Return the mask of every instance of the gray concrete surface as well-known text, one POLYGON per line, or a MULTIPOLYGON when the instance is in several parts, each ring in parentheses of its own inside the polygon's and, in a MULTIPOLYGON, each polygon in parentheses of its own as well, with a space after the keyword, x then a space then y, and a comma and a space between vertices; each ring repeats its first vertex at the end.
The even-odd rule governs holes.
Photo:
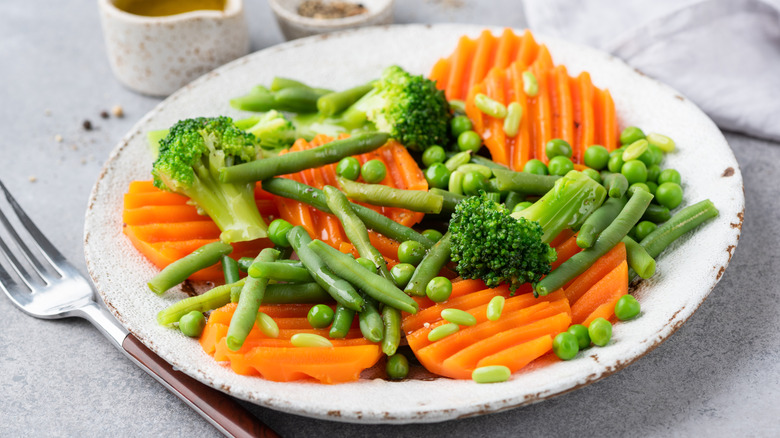
MULTIPOLYGON (((636 363, 596 384, 536 405, 497 414, 431 425, 365 426, 319 421, 253 407, 259 417, 284 436, 576 436, 780 436, 780 322, 778 296, 780 278, 777 181, 780 145, 726 133, 744 174, 747 209, 741 242, 721 282, 697 312, 674 336, 636 363)), ((123 134, 159 100, 141 96, 124 89, 112 77, 105 57, 95 0, 0 2, 0 177, 57 247, 83 271, 82 226, 87 197, 103 162, 123 134), (125 118, 100 119, 99 112, 120 103, 126 112, 125 118), (90 132, 81 127, 86 118, 95 126, 90 132)), ((130 362, 87 323, 79 320, 40 321, 18 312, 6 298, 0 297, 0 436, 173 436, 200 437, 218 436, 217 431, 130 362)), ((462 22, 520 27, 524 24, 521 9, 513 0, 491 1, 491 8, 477 7, 477 1, 441 0, 398 0, 396 8, 396 22, 462 22)), ((247 0, 254 51, 281 42, 282 38, 264 0, 247 0)))

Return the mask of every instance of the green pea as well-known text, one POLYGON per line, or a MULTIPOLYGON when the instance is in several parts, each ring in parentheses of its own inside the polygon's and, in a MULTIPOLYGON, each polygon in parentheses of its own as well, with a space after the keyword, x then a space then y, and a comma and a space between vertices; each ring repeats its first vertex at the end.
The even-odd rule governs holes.
POLYGON ((430 188, 447 189, 450 177, 450 172, 443 163, 435 163, 427 168, 424 173, 426 179, 430 188))
POLYGON ((581 172, 588 176, 595 181, 600 184, 601 183, 601 179, 600 172, 594 169, 590 168, 586 168, 581 172))
POLYGON ((468 151, 477 152, 481 148, 482 144, 482 140, 480 136, 476 132, 472 130, 468 130, 458 135, 457 140, 458 147, 460 151, 468 151))
POLYGON ((656 182, 660 185, 664 183, 669 182, 674 183, 680 185, 681 183, 681 177, 679 172, 673 168, 665 169, 661 171, 656 182))
POLYGON ((410 240, 401 243, 398 248, 397 253, 399 262, 404 263, 408 263, 415 266, 422 260, 426 252, 425 247, 419 242, 410 240))
POLYGON ((307 319, 310 325, 314 328, 322 328, 326 327, 331 324, 334 316, 334 311, 328 306, 324 304, 319 304, 312 307, 309 311, 307 315, 307 319))
POLYGON ((379 183, 384 180, 387 174, 387 170, 385 164, 380 160, 376 159, 372 159, 363 164, 360 172, 361 176, 366 183, 379 183))
POLYGON ((570 158, 561 155, 553 157, 549 162, 548 167, 550 175, 555 175, 564 176, 570 171, 574 169, 574 165, 570 158))
POLYGON ((546 143, 545 147, 545 151, 547 158, 551 160, 553 157, 560 156, 564 156, 568 158, 571 158, 573 151, 571 145, 563 139, 551 139, 546 143))
POLYGON ((621 168, 620 172, 624 175, 630 184, 637 183, 644 183, 647 179, 647 169, 646 165, 642 162, 638 160, 631 160, 625 162, 621 168))
POLYGON ((675 151, 675 142, 670 138, 664 135, 655 133, 647 134, 647 139, 650 144, 655 146, 662 150, 662 151, 666 153, 675 151))
POLYGON ((393 380, 398 380, 406 378, 409 372, 409 363, 407 358, 403 354, 397 353, 388 357, 386 365, 386 370, 388 377, 393 380))
POLYGON ((612 332, 612 324, 607 320, 603 318, 597 318, 591 322, 588 328, 588 333, 593 344, 600 346, 604 346, 608 344, 611 338, 612 332))
POLYGON ((526 201, 519 203, 513 208, 512 213, 518 212, 523 210, 533 205, 533 203, 526 201))
POLYGON ((638 182, 630 185, 627 191, 628 195, 629 198, 634 195, 634 193, 638 190, 643 190, 649 192, 651 191, 647 185, 648 184, 638 182))
POLYGON ((584 154, 584 164, 589 167, 598 170, 604 169, 607 165, 609 158, 609 152, 607 148, 603 146, 599 145, 594 145, 587 148, 584 154))
POLYGON ((183 315, 180 319, 178 325, 181 332, 185 335, 191 337, 199 337, 206 325, 206 321, 202 312, 195 310, 183 315))
POLYGON ((567 332, 561 332, 553 340, 553 351, 561 360, 569 360, 575 357, 579 351, 579 343, 578 339, 574 334, 567 332))
POLYGON ((264 335, 270 338, 278 338, 279 334, 279 328, 277 324, 272 317, 262 312, 258 312, 256 319, 256 323, 258 327, 264 335))
POLYGON ((648 181, 644 183, 648 188, 651 194, 655 195, 658 185, 654 182, 648 180, 648 181))
POLYGON ((492 298, 488 304, 486 311, 486 316, 488 320, 493 321, 497 321, 501 316, 504 307, 505 301, 505 297, 499 295, 492 298))
POLYGON ((440 146, 431 146, 424 151, 422 157, 422 161, 425 166, 428 167, 435 163, 443 163, 446 158, 446 154, 444 149, 440 146))
POLYGON ((639 128, 635 126, 629 126, 622 131, 620 137, 620 143, 624 145, 631 144, 638 140, 646 138, 644 132, 639 128))
POLYGON ((412 265, 408 263, 397 263, 390 271, 390 273, 394 283, 398 288, 403 289, 407 286, 416 268, 412 265))
POLYGON ((324 348, 333 347, 333 344, 326 338, 322 336, 316 334, 308 333, 296 333, 289 339, 293 346, 303 348, 310 348, 314 347, 319 348, 324 348))
POLYGON ((498 383, 507 381, 511 376, 511 371, 508 367, 501 365, 494 365, 490 366, 485 366, 474 369, 472 373, 472 380, 476 383, 484 384, 491 383, 498 383))
POLYGON ((356 158, 352 157, 346 157, 339 161, 336 168, 336 174, 350 180, 357 180, 360 175, 361 166, 359 162, 356 158))
POLYGON ((440 231, 433 229, 425 229, 421 234, 425 237, 432 242, 438 242, 443 236, 443 235, 440 231))
POLYGON ((619 320, 624 321, 632 319, 638 316, 641 310, 639 302, 631 295, 624 295, 619 299, 615 305, 614 313, 619 320))
POLYGON ((611 172, 616 173, 621 172, 624 162, 621 154, 614 154, 609 157, 607 168, 611 172))
POLYGON ((452 292, 452 284, 450 280, 445 277, 438 276, 432 279, 426 286, 426 294, 428 298, 435 302, 443 302, 448 300, 452 292))
POLYGON ((637 158, 648 166, 655 164, 660 164, 663 159, 663 153, 657 146, 649 145, 647 150, 641 155, 637 158))
POLYGON ((683 191, 680 185, 672 182, 664 182, 657 187, 655 198, 659 204, 670 209, 671 210, 679 206, 683 199, 683 191))
POLYGON ((360 257, 355 260, 360 264, 360 265, 370 272, 375 273, 377 273, 377 267, 372 261, 368 259, 363 257, 360 257))
POLYGON ((640 221, 634 228, 634 233, 637 241, 641 241, 643 239, 657 228, 656 224, 650 221, 640 221))
POLYGON ((647 181, 653 182, 657 182, 657 180, 661 172, 661 167, 657 164, 652 164, 654 165, 647 166, 647 181))
POLYGON ((292 224, 283 219, 276 219, 269 224, 267 232, 268 237, 275 245, 286 248, 291 246, 289 242, 286 235, 289 230, 293 228, 292 224))
POLYGON ((473 125, 470 119, 466 116, 457 116, 452 118, 450 127, 453 137, 457 137, 464 132, 472 130, 473 125))
POLYGON ((532 159, 527 161, 523 168, 523 172, 540 175, 547 175, 549 174, 547 166, 541 161, 537 159, 532 159))
POLYGON ((643 154, 647 151, 649 145, 646 139, 641 139, 634 142, 627 146, 622 155, 623 160, 626 161, 637 159, 643 154))
POLYGON ((453 334, 457 333, 459 330, 459 325, 452 323, 448 323, 439 326, 431 330, 428 335, 428 340, 431 342, 435 342, 453 334))
POLYGON ((484 175, 480 173, 475 171, 471 171, 464 174, 462 185, 462 189, 466 195, 473 196, 478 195, 482 191, 487 191, 487 179, 484 175))
POLYGON ((591 343, 590 337, 588 332, 588 328, 583 325, 579 324, 575 324, 570 326, 567 332, 575 336, 577 339, 579 350, 583 350, 589 347, 591 343))
POLYGON ((453 308, 449 308, 441 311, 441 318, 449 322, 457 324, 463 326, 471 326, 476 325, 477 321, 475 317, 471 314, 465 311, 458 309, 453 308))

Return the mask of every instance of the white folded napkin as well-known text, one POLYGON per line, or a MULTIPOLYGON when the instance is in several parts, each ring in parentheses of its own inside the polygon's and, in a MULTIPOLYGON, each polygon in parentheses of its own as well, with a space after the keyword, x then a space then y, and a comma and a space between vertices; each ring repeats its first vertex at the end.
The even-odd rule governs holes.
POLYGON ((677 89, 697 104, 723 129, 737 131, 753 136, 780 141, 780 0, 707 0, 703 1, 681 0, 624 0, 620 1, 596 0, 526 0, 524 4, 529 27, 538 32, 593 46, 612 53, 646 74, 662 81, 677 89))

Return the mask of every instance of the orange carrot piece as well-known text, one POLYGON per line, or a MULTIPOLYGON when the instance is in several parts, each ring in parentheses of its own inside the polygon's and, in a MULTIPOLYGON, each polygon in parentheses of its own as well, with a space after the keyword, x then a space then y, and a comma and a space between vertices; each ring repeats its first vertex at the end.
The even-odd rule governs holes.
POLYGON ((463 35, 460 40, 456 49, 451 58, 451 66, 447 83, 445 94, 448 100, 463 99, 468 86, 467 81, 474 52, 476 45, 475 41, 463 35))
POLYGON ((562 264, 562 263, 581 251, 583 249, 576 245, 576 236, 572 236, 564 242, 557 246, 555 249, 558 255, 556 261, 552 263, 552 269, 555 269, 562 264))
POLYGON ((604 146, 611 151, 618 147, 619 139, 617 119, 614 102, 610 93, 609 90, 604 90, 604 97, 603 110, 604 114, 603 118, 605 127, 604 130, 604 146))
POLYGON ((152 192, 134 193, 127 193, 124 197, 124 208, 127 209, 135 208, 152 205, 183 205, 187 203, 188 198, 177 194, 160 190, 152 192))
POLYGON ((584 150, 588 147, 594 144, 594 130, 595 126, 594 117, 593 90, 593 85, 591 81, 590 76, 587 72, 583 72, 577 78, 579 83, 580 91, 582 114, 582 123, 580 132, 581 138, 577 148, 573 148, 573 152, 572 161, 578 163, 583 163, 583 158, 584 150))
POLYGON ((495 51, 495 55, 493 63, 493 67, 497 67, 503 69, 509 66, 513 62, 517 55, 520 39, 510 28, 505 28, 496 45, 495 51))
POLYGON ((550 60, 548 65, 549 53, 545 46, 541 46, 539 58, 531 69, 536 77, 538 85, 538 94, 533 100, 535 101, 534 110, 535 108, 536 135, 535 152, 536 158, 541 160, 546 163, 550 161, 545 152, 545 145, 552 137, 552 121, 550 101, 547 82, 547 70, 551 64, 550 60))
POLYGON ((573 141, 574 135, 572 99, 566 67, 561 65, 555 68, 554 81, 554 85, 557 89, 557 94, 559 102, 558 109, 560 117, 558 122, 559 126, 559 138, 563 139, 571 145, 573 141))
POLYGON ((123 210, 123 222, 128 225, 145 225, 157 223, 190 222, 193 221, 211 221, 208 216, 198 214, 197 209, 190 205, 148 205, 139 207, 123 210))
MULTIPOLYGON (((486 129, 490 132, 491 136, 485 139, 485 144, 490 151, 492 160, 500 164, 509 165, 508 152, 506 149, 506 135, 503 129, 503 119, 496 118, 485 115, 486 125, 486 129)), ((492 99, 502 104, 506 104, 505 79, 505 74, 503 69, 493 69, 485 80, 486 90, 486 95, 492 99)))
POLYGON ((135 235, 146 242, 155 243, 153 242, 197 239, 218 239, 220 234, 219 228, 212 221, 191 221, 189 222, 161 223, 156 223, 144 225, 131 226, 134 230, 135 235))
POLYGON ((614 305, 621 296, 626 294, 628 290, 628 272, 627 263, 624 261, 595 284, 572 305, 572 321, 576 324, 582 323, 595 310, 600 306, 606 304, 614 305))
POLYGON ((581 89, 576 78, 569 77, 568 79, 572 102, 573 125, 574 127, 573 138, 573 142, 570 143, 573 151, 582 149, 582 130, 584 129, 583 124, 583 107, 581 89))
POLYGON ((520 45, 520 52, 518 55, 518 59, 520 59, 524 65, 531 65, 537 58, 539 50, 539 46, 535 40, 532 34, 529 30, 526 30, 523 35, 520 45))
POLYGON ((496 365, 502 365, 508 367, 510 371, 515 372, 521 369, 530 363, 548 352, 552 349, 553 335, 545 335, 522 344, 511 347, 505 350, 484 358, 477 363, 477 367, 496 365))
POLYGON ((522 109, 522 116, 519 130, 514 143, 510 168, 517 171, 521 171, 526 162, 532 157, 531 148, 531 140, 530 133, 532 121, 529 99, 525 95, 523 88, 522 73, 526 70, 526 66, 522 62, 518 61, 510 66, 508 75, 512 84, 514 100, 520 104, 522 109))
POLYGON ((621 262, 626 261, 626 251, 624 243, 620 242, 613 248, 598 260, 589 268, 564 287, 565 293, 568 300, 573 304, 594 285, 618 266, 621 262))
POLYGON ((449 74, 450 64, 449 59, 443 58, 435 63, 428 78, 436 82, 436 87, 441 90, 444 90, 446 87, 447 79, 449 74))
POLYGON ((485 77, 492 67, 494 51, 494 47, 496 43, 496 39, 489 30, 484 30, 478 39, 473 57, 473 62, 469 73, 467 85, 469 89, 481 81, 485 77))
POLYGON ((144 180, 142 181, 133 181, 129 184, 128 193, 137 193, 156 192, 161 190, 155 187, 152 180, 144 180))

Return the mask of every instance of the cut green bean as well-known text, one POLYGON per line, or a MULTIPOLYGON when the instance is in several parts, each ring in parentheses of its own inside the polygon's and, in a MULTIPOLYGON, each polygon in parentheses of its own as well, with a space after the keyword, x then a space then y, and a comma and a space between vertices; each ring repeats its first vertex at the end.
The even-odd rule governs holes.
POLYGON ((467 163, 458 167, 458 171, 465 173, 473 172, 477 172, 484 176, 487 179, 491 178, 493 175, 492 169, 487 166, 479 164, 471 163, 467 163))
POLYGON ((283 283, 269 284, 266 288, 266 292, 263 301, 266 304, 311 304, 329 302, 332 298, 320 285, 314 282, 308 283, 300 283, 296 284, 288 283, 283 283))
MULTIPOLYGON (((454 194, 463 195, 463 182, 465 177, 464 173, 458 170, 454 170, 450 175, 448 182, 448 191, 454 194)), ((429 190, 443 190, 434 187, 429 190)))
POLYGON ((498 383, 507 381, 511 376, 511 371, 508 367, 501 365, 492 365, 488 366, 478 367, 472 371, 472 380, 477 383, 483 384, 492 383, 498 383))
POLYGON ((286 111, 298 113, 313 113, 317 111, 317 101, 322 94, 309 87, 287 87, 274 92, 275 104, 274 109, 281 111, 286 111))
POLYGON ((499 320, 503 311, 504 306, 505 302, 505 298, 501 295, 497 295, 490 300, 486 309, 486 315, 487 319, 491 321, 495 321, 499 320))
POLYGON ((226 284, 234 283, 240 280, 239 270, 237 261, 225 254, 222 258, 222 266, 225 283, 226 284))
POLYGON ((256 318, 256 324, 262 333, 266 336, 270 338, 278 338, 279 334, 279 328, 277 324, 274 319, 270 316, 262 312, 258 312, 256 318))
POLYGON ((149 289, 158 295, 163 293, 175 286, 181 283, 194 273, 200 270, 214 265, 220 262, 223 256, 230 254, 233 249, 231 245, 219 241, 204 245, 194 251, 186 256, 170 264, 162 270, 148 282, 149 289))
POLYGON ((445 320, 449 322, 457 324, 463 326, 471 326, 476 325, 477 321, 475 317, 471 314, 465 311, 459 309, 453 308, 448 308, 441 311, 441 317, 445 320))
POLYGON ((248 274, 253 277, 258 278, 265 278, 280 281, 298 283, 304 283, 314 281, 308 270, 304 267, 286 263, 272 262, 273 263, 263 262, 255 262, 248 268, 248 274))
POLYGON ((232 284, 227 284, 218 286, 202 294, 181 300, 164 309, 157 314, 157 321, 160 325, 169 326, 179 321, 182 316, 194 310, 202 312, 207 312, 223 306, 230 302, 230 291, 232 287, 239 287, 243 286, 245 280, 241 280, 232 284))
POLYGON ((380 206, 393 207, 401 208, 417 212, 438 214, 441 210, 443 200, 441 196, 429 192, 418 190, 407 190, 399 189, 379 184, 366 184, 353 181, 343 178, 338 178, 339 187, 343 190, 347 197, 354 201, 380 206))
POLYGON ((454 212, 457 204, 466 198, 466 196, 462 194, 453 193, 453 192, 441 189, 433 188, 428 191, 437 195, 442 196, 443 200, 441 214, 450 215, 454 212))
POLYGON ((600 234, 593 246, 576 254, 564 262, 537 283, 534 289, 534 293, 544 296, 562 287, 571 280, 586 270, 597 260, 605 254, 626 236, 631 229, 639 220, 654 196, 648 192, 639 190, 631 197, 624 208, 611 224, 600 234))
POLYGON ((492 169, 508 169, 508 167, 502 164, 496 162, 488 158, 478 155, 471 155, 470 162, 488 167, 492 169))
POLYGON ((233 303, 237 303, 239 299, 241 290, 243 288, 240 286, 235 286, 230 289, 230 302, 233 303))
POLYGON ((533 72, 528 70, 522 73, 523 87, 524 92, 527 96, 532 97, 536 97, 539 91, 537 79, 533 72))
POLYGON ((505 208, 509 211, 513 211, 514 207, 520 203, 524 201, 525 197, 518 192, 510 191, 507 196, 504 202, 505 208))
MULTIPOLYGON (((427 248, 431 247, 433 243, 416 231, 393 220, 370 208, 357 204, 352 204, 352 208, 368 228, 398 242, 413 240, 417 241, 427 248)), ((310 205, 326 213, 332 213, 326 203, 324 193, 320 190, 287 178, 273 178, 263 182, 263 189, 270 193, 310 205)))
POLYGON ((254 261, 255 260, 251 257, 241 257, 238 261, 238 266, 239 270, 245 273, 246 273, 251 265, 254 261))
POLYGON ((320 114, 326 116, 331 116, 341 112, 349 107, 366 94, 373 89, 373 83, 368 83, 342 91, 329 93, 319 97, 316 103, 317 108, 320 114))
POLYGON ((372 342, 379 342, 383 340, 384 336, 384 323, 382 317, 379 312, 376 302, 369 296, 365 296, 365 309, 358 314, 359 324, 361 332, 366 339, 372 342))
POLYGON ((296 253, 308 270, 316 282, 332 296, 339 303, 355 311, 361 311, 363 304, 363 300, 354 287, 347 281, 337 276, 324 262, 316 253, 310 250, 308 244, 312 241, 307 232, 303 227, 295 226, 288 233, 288 239, 296 253))
POLYGON ((415 270, 411 278, 404 291, 408 294, 421 297, 425 295, 425 291, 426 287, 431 280, 438 275, 440 271, 450 259, 451 253, 451 235, 448 231, 428 252, 424 257, 415 270))
POLYGON ((401 314, 399 310, 389 306, 384 306, 381 314, 384 327, 384 335, 382 341, 382 351, 388 356, 395 354, 400 344, 401 332, 401 314))
POLYGON ((621 240, 625 244, 627 260, 629 267, 642 278, 645 279, 652 277, 655 272, 656 262, 641 245, 628 236, 626 236, 621 240))
POLYGON ((538 195, 543 195, 553 188, 554 184, 561 177, 548 175, 539 175, 531 173, 499 169, 494 169, 493 172, 497 180, 497 188, 501 191, 513 191, 525 194, 538 195))
POLYGON ((593 213, 587 218, 581 227, 577 235, 576 242, 579 247, 584 249, 591 247, 598 237, 601 232, 610 224, 614 221, 627 202, 627 197, 609 198, 593 213))
POLYGON ((323 190, 328 207, 339 220, 349 241, 354 245, 361 257, 365 258, 372 262, 381 275, 388 280, 392 280, 384 258, 380 252, 371 244, 366 226, 353 210, 352 205, 343 192, 332 186, 325 186, 323 190))
POLYGON ((330 269, 342 278, 351 283, 368 295, 380 302, 406 312, 414 314, 418 311, 418 305, 413 299, 397 288, 391 280, 367 271, 356 261, 347 255, 318 240, 314 240, 308 245, 325 263, 330 269))
POLYGON ((353 310, 339 304, 336 308, 334 315, 333 322, 329 331, 329 337, 335 339, 342 339, 346 337, 353 323, 356 312, 353 310))
POLYGON ((334 345, 326 338, 322 336, 316 334, 308 333, 296 333, 289 339, 293 346, 303 348, 330 348, 334 345))
POLYGON ((298 172, 305 169, 313 168, 337 162, 347 156, 357 155, 373 151, 385 144, 389 138, 389 134, 378 132, 369 132, 351 135, 351 137, 339 140, 335 140, 318 147, 265 158, 236 165, 220 168, 220 181, 228 183, 241 183, 261 181, 274 176, 298 172))
MULTIPOLYGON (((229 349, 233 351, 239 350, 243 344, 249 332, 254 325, 259 307, 263 299, 266 287, 269 279, 248 277, 243 285, 237 306, 231 319, 226 338, 226 342, 229 349)), ((279 252, 271 248, 264 248, 256 258, 254 262, 273 262, 278 258, 279 252)))
POLYGON ((518 133, 522 118, 522 106, 517 102, 513 102, 508 105, 507 110, 507 114, 504 120, 503 127, 504 133, 509 137, 515 137, 518 133))
POLYGON ((709 219, 718 216, 718 210, 711 201, 708 199, 698 203, 685 207, 673 216, 665 223, 660 225, 640 242, 640 245, 645 248, 649 255, 654 258, 658 257, 664 249, 677 239, 686 233, 694 229, 709 219))
POLYGON ((629 185, 628 181, 625 176, 620 173, 610 173, 606 174, 602 173, 602 182, 607 191, 609 198, 619 198, 623 197, 628 189, 629 185))
POLYGON ((502 119, 506 117, 507 113, 507 109, 505 105, 493 99, 482 93, 478 93, 475 97, 474 102, 475 106, 483 113, 491 117, 502 119))
POLYGON ((431 342, 435 342, 453 334, 457 333, 459 330, 459 325, 452 323, 448 323, 439 326, 431 330, 428 335, 428 340, 431 342))
POLYGON ((276 105, 276 101, 272 92, 263 86, 256 86, 247 94, 230 100, 230 105, 234 108, 244 111, 261 112, 266 112, 274 109, 276 105))
POLYGON ((444 163, 445 167, 451 172, 454 172, 459 167, 464 164, 468 163, 471 159, 472 153, 471 151, 464 151, 455 154, 449 158, 444 163))
POLYGON ((270 91, 278 91, 287 88, 298 88, 313 89, 309 85, 297 80, 289 78, 276 76, 272 80, 270 87, 270 91))

